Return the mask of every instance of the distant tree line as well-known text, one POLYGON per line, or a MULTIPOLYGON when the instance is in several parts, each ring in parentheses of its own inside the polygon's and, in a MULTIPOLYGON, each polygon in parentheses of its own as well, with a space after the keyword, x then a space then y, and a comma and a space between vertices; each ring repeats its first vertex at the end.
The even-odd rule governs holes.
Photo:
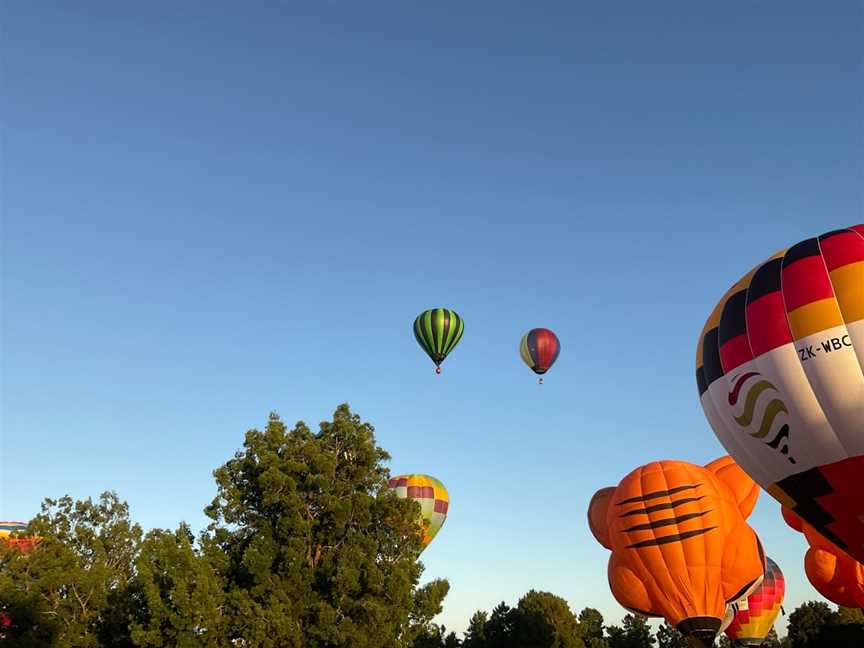
MULTIPOLYGON (((290 430, 274 413, 263 430, 247 431, 242 449, 215 471, 216 495, 205 511, 211 524, 197 536, 184 524, 173 530, 155 529, 146 533, 130 519, 128 507, 115 493, 105 493, 97 500, 47 499, 28 531, 41 539, 36 549, 27 554, 0 545, 0 646, 34 648, 625 648, 687 646, 676 629, 664 625, 654 634, 643 617, 627 614, 620 625, 606 625, 599 611, 587 607, 576 616, 562 598, 546 592, 529 591, 511 608, 503 602, 489 612, 475 612, 462 638, 431 622, 441 611, 450 584, 436 579, 422 586, 417 503, 397 498, 388 488, 387 453, 376 444, 372 427, 343 405, 315 433, 300 421, 290 430)), ((834 610, 822 603, 805 603, 789 616, 789 635, 780 643, 774 635, 765 646, 864 646, 861 610, 834 610)))

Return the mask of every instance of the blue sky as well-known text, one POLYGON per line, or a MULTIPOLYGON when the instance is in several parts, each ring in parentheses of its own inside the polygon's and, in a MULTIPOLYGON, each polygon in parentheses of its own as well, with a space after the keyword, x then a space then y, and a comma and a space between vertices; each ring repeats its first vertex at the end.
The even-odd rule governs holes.
MULTIPOLYGON (((591 537, 584 517, 589 496, 643 462, 667 457, 704 463, 724 453, 701 413, 694 380, 694 348, 703 321, 726 286, 767 255, 804 237, 864 220, 864 7, 860 2, 660 3, 545 3, 542 9, 514 2, 429 3, 6 2, 2 10, 2 355, 0 518, 27 519, 45 496, 87 497, 114 488, 145 527, 204 526, 203 508, 215 494, 211 472, 241 446, 244 430, 264 424, 269 411, 316 426, 345 400, 374 426, 395 472, 429 472, 449 486, 453 504, 446 525, 424 557, 428 577, 447 577, 453 585, 440 621, 461 631, 473 610, 515 600, 531 587, 558 593, 576 609, 593 604, 612 622, 624 615, 607 590, 605 551, 591 537), (410 333, 415 314, 434 306, 451 306, 465 318, 465 335, 438 377, 410 333), (535 325, 557 331, 563 351, 542 388, 517 356, 518 338, 535 325)), ((775 501, 764 495, 750 521, 789 579, 788 609, 817 595, 803 577, 804 540, 783 525, 775 501)))

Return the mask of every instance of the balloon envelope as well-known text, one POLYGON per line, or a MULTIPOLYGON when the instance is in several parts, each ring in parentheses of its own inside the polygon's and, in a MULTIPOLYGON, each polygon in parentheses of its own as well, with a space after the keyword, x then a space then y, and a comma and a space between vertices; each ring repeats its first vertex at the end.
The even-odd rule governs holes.
POLYGON ((732 621, 725 631, 728 637, 741 646, 761 646, 773 626, 783 601, 785 593, 785 579, 778 565, 771 559, 767 557, 764 577, 761 583, 751 594, 732 604, 735 615, 732 621))
POLYGON ((389 487, 401 498, 407 498, 416 501, 420 506, 420 517, 418 521, 424 529, 423 544, 424 548, 431 542, 440 530, 447 516, 449 508, 449 495, 442 482, 435 478, 425 474, 408 474, 397 476, 389 480, 389 487))
POLYGON ((39 543, 39 538, 28 536, 23 536, 27 528, 27 523, 18 521, 0 521, 0 543, 10 546, 16 547, 24 553, 31 551, 39 543), (14 534, 19 537, 10 537, 14 534))
POLYGON ((445 308, 434 308, 422 312, 414 321, 413 330, 416 341, 438 367, 460 341, 464 330, 464 323, 460 316, 453 310, 445 308))
POLYGON ((662 616, 684 634, 709 646, 721 628, 728 604, 750 593, 762 581, 764 558, 758 538, 745 521, 755 502, 752 496, 755 486, 750 478, 726 458, 703 467, 680 461, 661 461, 641 466, 623 478, 614 491, 602 488, 592 499, 588 514, 590 528, 599 542, 612 550, 608 568, 608 579, 614 596, 626 609, 649 616, 662 616))
POLYGON ((709 317, 699 339, 696 356, 696 380, 703 409, 717 437, 737 462, 772 496, 814 526, 819 533, 858 560, 864 560, 864 497, 859 496, 864 488, 864 322, 864 226, 859 225, 802 241, 751 270, 725 294, 709 317))
POLYGON ((545 328, 535 328, 526 333, 520 340, 520 356, 527 366, 538 375, 545 374, 557 359, 560 352, 560 343, 554 332, 545 328))

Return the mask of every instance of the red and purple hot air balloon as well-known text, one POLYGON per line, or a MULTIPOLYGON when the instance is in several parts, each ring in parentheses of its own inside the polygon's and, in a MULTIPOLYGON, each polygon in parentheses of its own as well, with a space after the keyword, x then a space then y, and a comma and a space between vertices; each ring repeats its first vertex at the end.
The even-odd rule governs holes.
POLYGON ((560 352, 560 343, 554 332, 545 328, 536 328, 531 330, 522 337, 520 344, 520 354, 523 360, 536 374, 540 375, 539 384, 543 383, 542 375, 546 373, 556 360, 560 352))

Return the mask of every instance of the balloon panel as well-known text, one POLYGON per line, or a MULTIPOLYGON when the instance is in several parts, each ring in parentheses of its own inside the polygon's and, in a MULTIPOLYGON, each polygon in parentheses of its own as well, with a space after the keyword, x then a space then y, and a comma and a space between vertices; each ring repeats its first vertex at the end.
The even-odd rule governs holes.
POLYGON ((455 311, 445 308, 435 308, 423 312, 415 320, 413 327, 415 339, 436 365, 440 365, 461 339, 464 329, 464 322, 455 311))
POLYGON ((441 529, 446 518, 449 508, 449 495, 442 482, 431 476, 418 474, 398 475, 389 480, 389 487, 401 498, 407 498, 416 501, 420 506, 420 521, 424 528, 423 545, 428 545, 441 529))

